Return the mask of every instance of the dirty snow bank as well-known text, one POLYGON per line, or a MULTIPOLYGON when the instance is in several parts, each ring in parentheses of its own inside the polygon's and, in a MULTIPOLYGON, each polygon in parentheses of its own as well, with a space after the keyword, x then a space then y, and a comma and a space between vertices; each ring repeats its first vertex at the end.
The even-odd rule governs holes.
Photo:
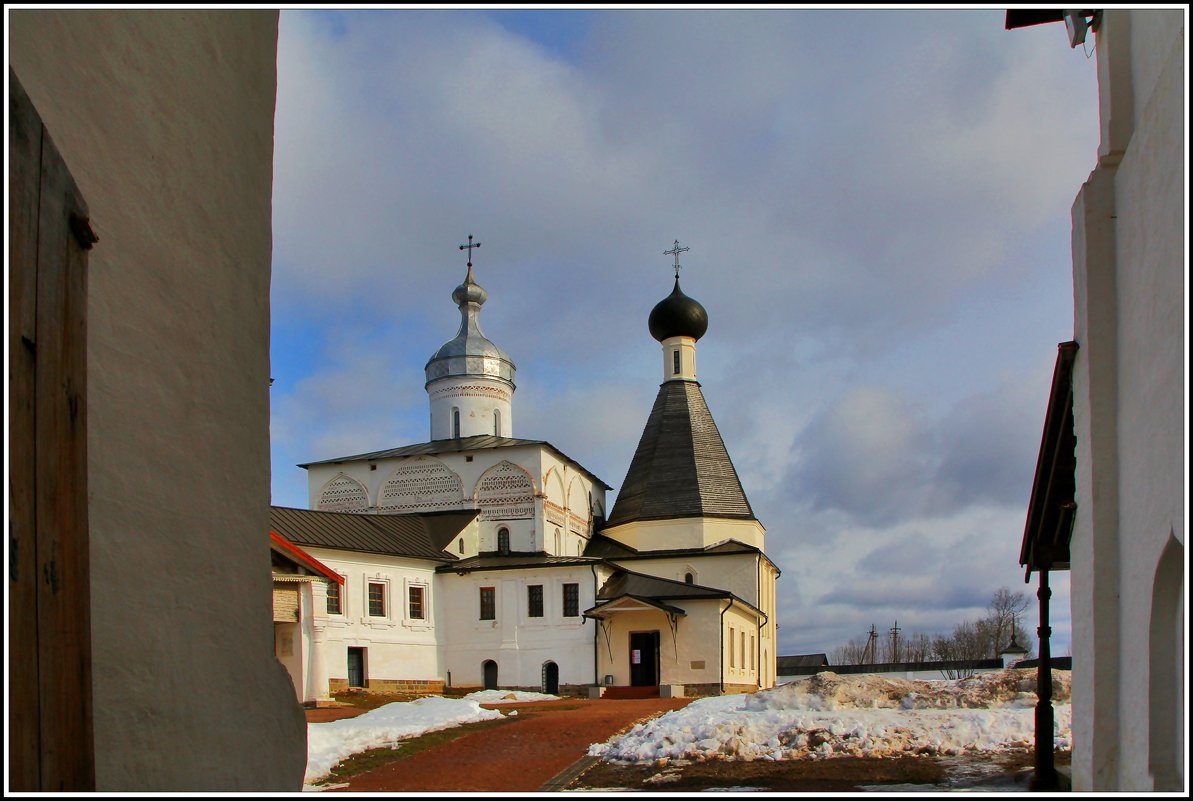
MULTIPOLYGON (((625 762, 710 758, 775 760, 843 756, 889 757, 910 754, 953 755, 974 751, 997 751, 1031 747, 1034 742, 1035 671, 1009 669, 960 680, 920 681, 870 675, 846 676, 826 672, 758 693, 698 699, 683 708, 636 726, 626 734, 589 747, 589 755, 612 761, 625 762)), ((1053 671, 1056 748, 1070 748, 1069 672, 1053 671)))
POLYGON ((560 696, 535 692, 507 690, 482 690, 463 696, 463 700, 470 700, 483 704, 505 704, 537 701, 560 700, 560 696))
POLYGON ((430 696, 407 702, 390 703, 355 717, 329 722, 308 724, 308 756, 304 784, 309 784, 326 776, 337 763, 356 753, 379 747, 390 746, 400 740, 464 724, 504 717, 500 711, 483 709, 478 701, 430 696))

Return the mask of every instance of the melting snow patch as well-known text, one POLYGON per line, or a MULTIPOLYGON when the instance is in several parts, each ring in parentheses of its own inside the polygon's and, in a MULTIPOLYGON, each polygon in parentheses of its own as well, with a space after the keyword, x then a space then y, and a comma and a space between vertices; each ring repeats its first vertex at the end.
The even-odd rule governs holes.
MULTIPOLYGON (((1035 671, 1009 669, 960 680, 918 681, 869 675, 847 676, 826 672, 755 694, 699 699, 682 708, 636 726, 624 735, 590 746, 587 754, 616 762, 671 761, 677 759, 712 759, 771 760, 849 756, 891 757, 912 754, 946 755, 1028 748, 1034 743, 1035 671)), ((1068 672, 1053 671, 1056 747, 1071 748, 1071 713, 1068 672)))
POLYGON ((499 710, 483 709, 477 701, 430 696, 407 702, 390 703, 355 717, 329 722, 308 724, 308 756, 304 785, 316 781, 329 773, 335 765, 353 754, 379 747, 395 745, 398 741, 458 725, 504 717, 499 710))

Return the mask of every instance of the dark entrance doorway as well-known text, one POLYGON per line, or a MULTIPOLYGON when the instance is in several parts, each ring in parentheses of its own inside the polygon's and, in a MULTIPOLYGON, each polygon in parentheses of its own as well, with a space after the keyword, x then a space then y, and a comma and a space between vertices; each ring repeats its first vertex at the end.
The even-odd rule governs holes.
POLYGON ((482 666, 484 689, 490 690, 494 690, 498 688, 498 667, 496 662, 492 660, 486 660, 482 666))
POLYGON ((365 688, 365 648, 359 647, 348 647, 347 652, 348 678, 348 686, 365 688))
POLYGON ((542 692, 554 695, 558 695, 559 691, 558 670, 558 665, 551 660, 543 664, 542 673, 542 692))
POLYGON ((658 684, 658 653, 659 631, 639 632, 630 634, 630 677, 632 686, 653 686, 658 684))

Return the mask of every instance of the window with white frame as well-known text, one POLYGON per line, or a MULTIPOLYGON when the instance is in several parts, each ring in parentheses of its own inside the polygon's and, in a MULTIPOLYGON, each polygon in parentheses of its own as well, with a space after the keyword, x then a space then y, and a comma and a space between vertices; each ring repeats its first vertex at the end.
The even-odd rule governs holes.
POLYGON ((386 617, 386 583, 378 581, 368 581, 368 615, 371 617, 386 617))
POLYGON ((479 587, 480 616, 480 620, 495 620, 495 587, 479 587))
POLYGON ((412 620, 426 620, 426 615, 425 603, 426 599, 426 586, 414 584, 408 586, 408 618, 412 620))
POLYGON ((343 610, 341 586, 338 582, 332 581, 327 584, 326 605, 326 611, 328 615, 343 615, 343 610))

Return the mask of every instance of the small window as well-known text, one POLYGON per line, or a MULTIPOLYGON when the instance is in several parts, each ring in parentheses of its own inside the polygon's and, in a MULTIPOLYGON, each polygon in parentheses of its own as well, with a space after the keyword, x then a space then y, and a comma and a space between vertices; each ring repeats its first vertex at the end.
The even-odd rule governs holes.
POLYGON ((368 597, 369 615, 372 617, 385 617, 385 585, 382 583, 370 582, 368 586, 368 597))
POLYGON ((673 351, 673 374, 680 374, 680 351, 677 349, 673 351))
POLYGON ((693 573, 689 572, 685 574, 684 579, 685 583, 690 585, 694 583, 694 578, 693 573))
POLYGON ((480 620, 495 620, 495 587, 480 587, 480 620))
POLYGON ((579 608, 578 583, 565 583, 563 586, 563 617, 574 617, 579 616, 579 608))
POLYGON ((326 608, 327 614, 342 615, 341 588, 339 584, 333 581, 328 584, 326 600, 326 608))
POLYGON ((422 586, 411 586, 409 589, 409 618, 415 620, 424 620, 424 598, 425 588, 422 586))
POLYGON ((458 541, 458 549, 462 554, 464 551, 464 543, 462 538, 461 537, 458 541))
POLYGON ((498 550, 502 555, 510 553, 510 539, 509 530, 505 528, 501 528, 498 532, 498 550))
POLYGON ((543 585, 528 585, 528 617, 539 618, 543 617, 543 585))
POLYGON ((452 408, 452 438, 460 438, 460 412, 458 408, 452 408))

